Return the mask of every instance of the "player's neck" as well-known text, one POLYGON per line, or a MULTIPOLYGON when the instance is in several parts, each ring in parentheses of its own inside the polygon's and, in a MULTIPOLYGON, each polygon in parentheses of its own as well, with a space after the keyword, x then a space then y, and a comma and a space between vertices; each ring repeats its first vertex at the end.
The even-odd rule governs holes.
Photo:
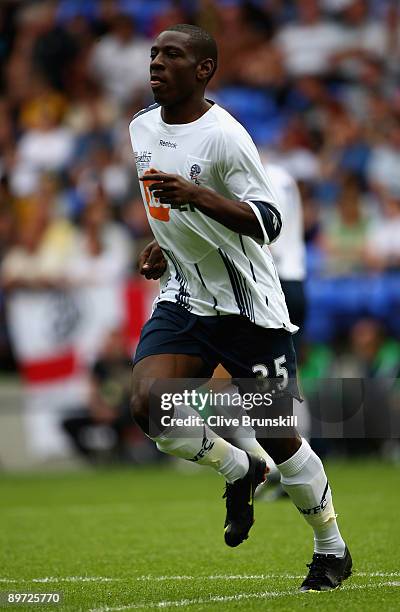
POLYGON ((168 124, 181 124, 190 123, 197 120, 209 110, 212 105, 207 100, 202 97, 201 99, 191 99, 172 106, 163 106, 161 110, 161 116, 164 122, 168 124))

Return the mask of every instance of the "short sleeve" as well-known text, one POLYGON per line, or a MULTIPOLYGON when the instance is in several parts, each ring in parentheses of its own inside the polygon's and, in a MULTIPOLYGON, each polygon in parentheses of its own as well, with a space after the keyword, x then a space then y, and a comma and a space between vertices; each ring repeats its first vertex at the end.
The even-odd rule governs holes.
POLYGON ((270 244, 278 237, 282 225, 278 202, 269 178, 261 162, 257 149, 250 136, 242 126, 238 126, 231 134, 223 134, 223 142, 222 153, 219 166, 219 178, 226 194, 231 199, 248 203, 259 221, 264 237, 263 244, 270 244))

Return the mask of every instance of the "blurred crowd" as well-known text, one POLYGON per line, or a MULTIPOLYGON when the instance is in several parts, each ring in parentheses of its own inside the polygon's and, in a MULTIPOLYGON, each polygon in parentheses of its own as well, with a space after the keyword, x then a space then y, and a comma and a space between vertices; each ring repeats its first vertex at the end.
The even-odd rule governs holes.
POLYGON ((400 270, 400 7, 394 0, 87 0, 2 0, 0 7, 0 243, 2 322, 0 326, 0 367, 10 365, 4 307, 8 295, 20 287, 31 290, 76 288, 136 274, 136 255, 150 235, 136 176, 127 125, 135 112, 153 102, 148 80, 149 51, 153 37, 170 24, 185 22, 198 24, 212 32, 218 43, 220 58, 218 72, 210 84, 208 95, 231 111, 250 131, 266 164, 270 159, 284 166, 298 182, 302 194, 309 277, 327 278, 393 275, 400 270))

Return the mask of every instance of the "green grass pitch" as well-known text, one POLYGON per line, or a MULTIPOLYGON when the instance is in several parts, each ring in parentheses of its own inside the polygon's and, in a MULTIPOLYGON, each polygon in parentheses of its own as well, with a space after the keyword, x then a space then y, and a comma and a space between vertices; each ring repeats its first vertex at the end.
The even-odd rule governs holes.
MULTIPOLYGON (((115 611, 142 609, 221 610, 261 610, 388 611, 400 610, 400 590, 399 467, 377 462, 361 461, 349 463, 328 462, 327 467, 342 531, 349 544, 354 560, 354 576, 335 592, 299 594, 297 589, 312 554, 312 533, 288 499, 272 503, 256 502, 256 521, 249 539, 236 549, 228 549, 223 542, 223 479, 202 467, 197 472, 181 473, 168 468, 117 469, 62 474, 2 476, 0 482, 0 590, 24 592, 63 591, 63 601, 58 605, 30 605, 30 610, 115 611)), ((28 609, 8 605, 4 609, 28 609)))

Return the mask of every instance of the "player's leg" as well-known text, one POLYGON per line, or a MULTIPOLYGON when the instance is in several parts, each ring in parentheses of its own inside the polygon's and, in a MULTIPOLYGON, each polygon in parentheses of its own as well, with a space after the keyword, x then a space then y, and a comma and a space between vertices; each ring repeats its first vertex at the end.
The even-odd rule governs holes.
MULTIPOLYGON (((322 590, 337 587, 351 572, 351 559, 338 527, 332 500, 332 494, 322 462, 311 448, 307 441, 300 436, 294 426, 258 431, 258 441, 274 460, 281 475, 282 485, 297 508, 314 531, 314 555, 309 575, 302 585, 303 590, 322 590)), ((286 386, 282 393, 277 393, 271 407, 265 409, 265 416, 286 417, 292 414, 292 395, 297 395, 296 372, 296 360, 291 335, 283 330, 270 330, 258 327, 248 322, 243 322, 241 333, 236 329, 235 337, 239 344, 230 342, 229 353, 221 356, 221 361, 230 374, 236 378, 253 377, 261 372, 272 378, 279 377, 286 386), (246 351, 242 350, 246 341, 246 351)))
POLYGON ((161 400, 154 391, 155 381, 175 379, 191 379, 204 377, 207 369, 201 358, 195 355, 173 354, 161 354, 148 356, 136 363, 133 370, 132 385, 132 398, 131 402, 133 416, 143 431, 153 439, 161 451, 169 454, 212 467, 226 478, 227 482, 232 482, 245 476, 249 468, 249 461, 247 455, 244 451, 233 446, 218 436, 204 423, 198 423, 198 413, 188 405, 182 406, 175 406, 171 418, 178 419, 193 416, 193 425, 187 426, 170 426, 152 434, 149 423, 151 419, 158 422, 161 414, 160 410, 161 400))
MULTIPOLYGON (((225 542, 231 546, 237 546, 247 537, 254 520, 253 504, 249 505, 249 500, 253 500, 255 490, 260 483, 265 480, 267 469, 265 461, 252 456, 216 435, 205 423, 197 424, 199 414, 189 406, 175 406, 173 418, 185 418, 190 415, 194 417, 194 424, 182 430, 182 427, 169 427, 156 436, 152 436, 159 450, 212 468, 225 477, 226 481, 227 518, 225 524, 225 542)), ((154 398, 150 407, 150 397, 155 380, 164 379, 205 377, 205 365, 200 357, 189 355, 164 354, 148 356, 136 364, 133 371, 132 409, 134 417, 145 433, 149 434, 149 422, 154 405, 154 398)))
MULTIPOLYGON (((133 374, 132 410, 136 418, 145 431, 149 432, 148 421, 150 406, 150 394, 153 389, 152 379, 210 377, 218 362, 215 356, 210 339, 215 331, 215 321, 220 317, 207 317, 208 326, 203 326, 201 317, 196 316, 176 304, 160 303, 144 327, 136 353, 133 374)), ((228 544, 235 547, 246 538, 254 521, 253 506, 248 506, 248 500, 253 498, 255 488, 265 477, 267 468, 263 460, 255 458, 230 444, 218 436, 206 425, 194 425, 187 430, 180 428, 179 437, 173 427, 154 436, 157 446, 163 451, 212 467, 225 476, 227 483, 226 488, 227 506, 234 497, 237 520, 233 529, 227 523, 225 537, 228 544)), ((190 406, 175 406, 174 416, 187 416, 189 411, 194 418, 199 415, 190 406)), ((154 409, 154 394, 151 408, 154 409)))
MULTIPOLYGON (((269 470, 271 470, 272 459, 265 450, 259 443, 256 438, 255 431, 252 427, 245 427, 241 426, 233 428, 230 434, 228 437, 224 436, 227 440, 239 448, 255 456, 263 458, 266 462, 269 470)), ((215 370, 213 376, 214 380, 222 381, 226 380, 226 384, 220 390, 225 393, 233 394, 238 392, 238 388, 232 384, 231 377, 225 368, 220 363, 215 370)), ((268 479, 270 478, 270 471, 269 472, 268 479)))
MULTIPOLYGON (((302 335, 302 330, 306 313, 306 301, 303 281, 280 281, 288 309, 291 322, 300 327, 299 330, 292 338, 297 354, 301 347, 302 335)), ((280 473, 273 459, 258 441, 255 435, 250 430, 245 431, 241 426, 234 433, 232 437, 232 442, 240 448, 257 456, 261 456, 265 459, 270 470, 268 478, 270 482, 272 476, 277 481, 280 477, 280 473)), ((219 365, 214 373, 214 377, 223 379, 229 377, 229 375, 223 366, 219 365)), ((275 449, 278 454, 283 449, 275 449)))
MULTIPOLYGON (((303 438, 299 447, 291 456, 281 463, 276 459, 277 467, 281 475, 281 484, 303 517, 313 530, 314 538, 314 553, 309 573, 301 586, 301 590, 327 590, 340 586, 341 582, 351 574, 352 559, 339 530, 333 503, 331 489, 321 460, 312 449, 307 441, 303 438)), ((282 450, 286 455, 289 447, 284 441, 281 449, 279 444, 272 446, 268 443, 268 439, 264 438, 262 442, 273 457, 282 457, 282 450)))

